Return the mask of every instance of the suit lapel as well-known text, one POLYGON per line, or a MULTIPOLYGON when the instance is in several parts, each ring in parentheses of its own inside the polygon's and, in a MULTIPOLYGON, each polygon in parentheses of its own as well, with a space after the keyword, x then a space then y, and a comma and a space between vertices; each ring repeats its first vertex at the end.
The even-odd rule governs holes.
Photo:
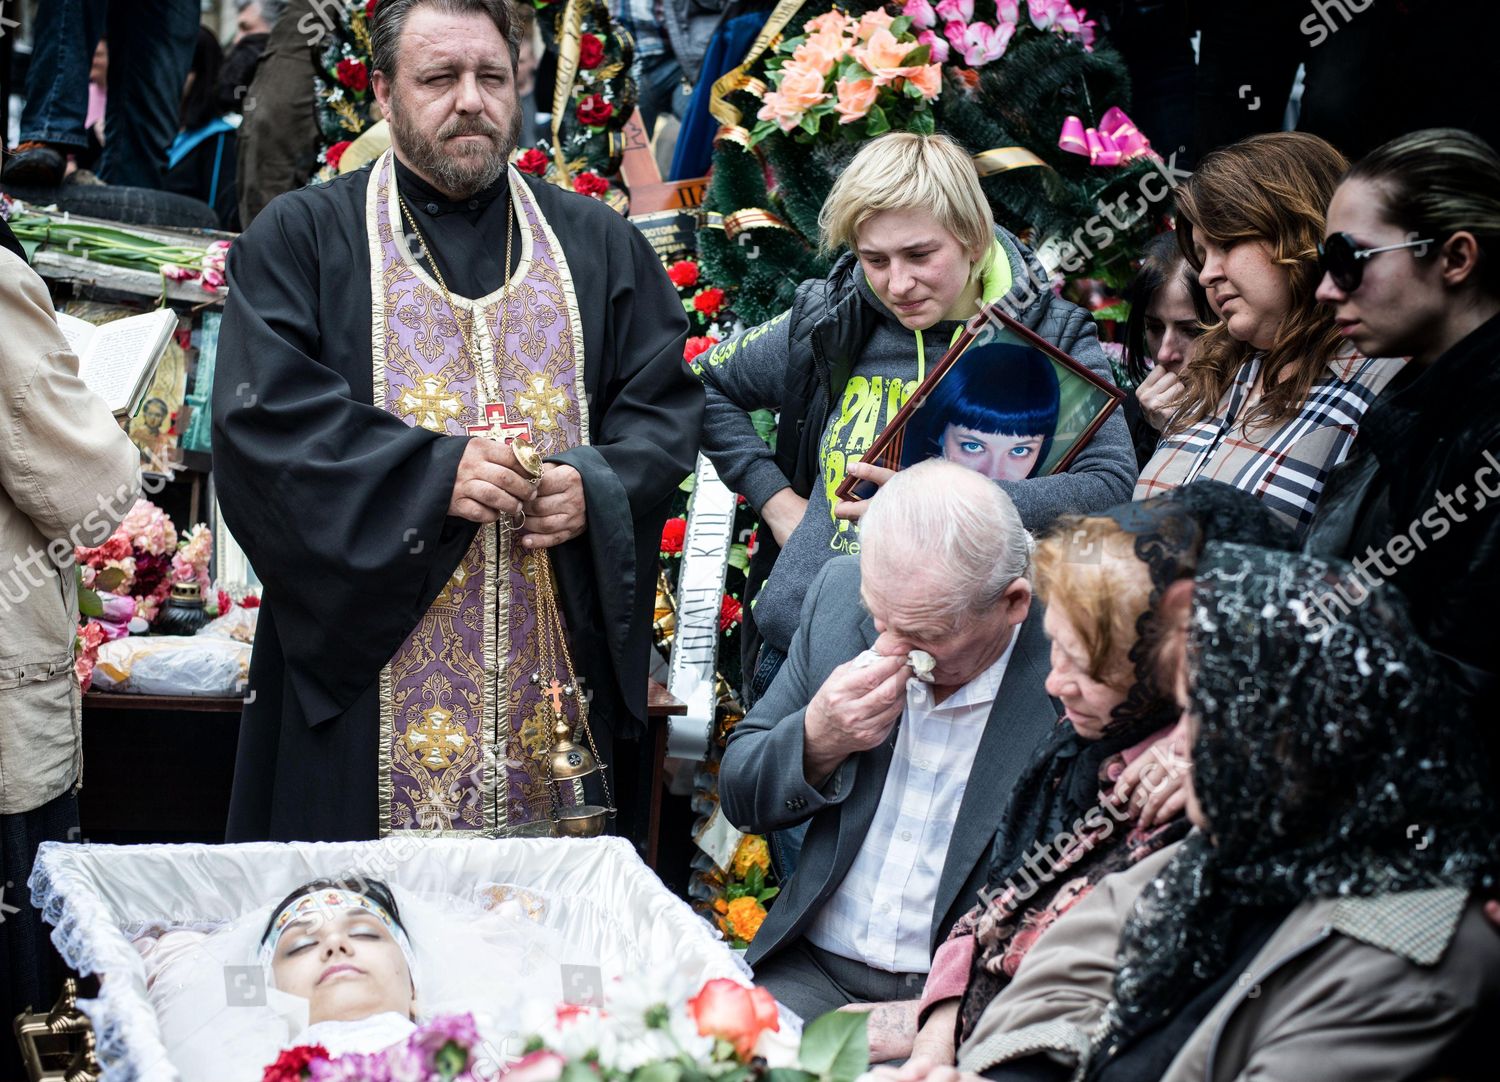
POLYGON ((956 820, 940 880, 934 910, 934 943, 948 932, 948 914, 991 843, 1015 784, 1040 739, 1055 725, 1061 709, 1047 694, 1043 685, 1048 673, 1047 640, 1041 629, 1044 610, 1036 601, 1023 625, 983 732, 956 820))

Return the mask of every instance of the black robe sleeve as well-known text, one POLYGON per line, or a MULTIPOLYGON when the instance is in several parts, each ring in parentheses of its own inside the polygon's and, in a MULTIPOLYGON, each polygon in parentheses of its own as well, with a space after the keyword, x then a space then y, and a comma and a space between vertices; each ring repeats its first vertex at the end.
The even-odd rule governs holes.
POLYGON ((214 478, 224 519, 262 580, 285 658, 286 684, 310 726, 342 713, 372 682, 450 576, 478 527, 446 515, 465 440, 415 428, 372 404, 368 288, 338 289, 354 275, 368 275, 362 213, 364 184, 352 178, 327 190, 308 189, 276 200, 234 245, 228 263, 229 294, 222 328, 214 389, 214 478))
POLYGON ((682 358, 688 327, 682 304, 651 245, 634 226, 604 205, 548 186, 534 185, 565 250, 578 294, 584 326, 590 443, 552 457, 579 470, 586 493, 588 525, 584 535, 553 550, 563 591, 563 604, 573 638, 587 640, 586 625, 596 619, 628 713, 638 724, 614 718, 616 735, 637 736, 646 720, 646 692, 660 535, 675 492, 695 466, 704 405, 703 389, 682 358))

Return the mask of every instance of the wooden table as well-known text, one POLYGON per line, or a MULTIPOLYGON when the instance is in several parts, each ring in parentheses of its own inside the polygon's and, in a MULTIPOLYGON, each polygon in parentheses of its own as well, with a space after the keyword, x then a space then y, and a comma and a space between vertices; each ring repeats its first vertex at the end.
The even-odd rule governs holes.
MULTIPOLYGON (((104 841, 222 841, 226 822, 243 698, 238 697, 134 695, 91 691, 84 696, 84 785, 79 795, 83 840, 104 841)), ((655 681, 650 682, 647 693, 651 748, 649 784, 651 794, 644 856, 654 869, 657 859, 669 717, 685 715, 688 707, 655 681)))

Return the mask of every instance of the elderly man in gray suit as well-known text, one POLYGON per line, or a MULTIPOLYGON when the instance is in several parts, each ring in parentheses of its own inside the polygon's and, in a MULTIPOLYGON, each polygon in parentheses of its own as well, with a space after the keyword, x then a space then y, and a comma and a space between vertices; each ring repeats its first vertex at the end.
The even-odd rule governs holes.
POLYGON ((1007 494, 988 479, 964 467, 933 459, 897 473, 874 497, 862 520, 860 555, 829 561, 811 586, 785 668, 731 737, 720 770, 720 797, 727 819, 746 831, 771 831, 809 822, 801 858, 746 954, 760 984, 806 1019, 847 1004, 918 997, 935 948, 974 899, 985 877, 984 860, 1012 787, 1031 753, 1062 712, 1045 692, 1049 648, 1026 575, 1031 543, 1007 494), (915 678, 908 654, 923 649, 935 659, 930 683, 915 678))

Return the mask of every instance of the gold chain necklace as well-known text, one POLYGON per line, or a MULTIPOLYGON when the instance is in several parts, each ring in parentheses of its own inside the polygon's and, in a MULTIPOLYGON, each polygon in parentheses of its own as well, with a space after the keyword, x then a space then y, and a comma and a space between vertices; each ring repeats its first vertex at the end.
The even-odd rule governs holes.
MULTIPOLYGON (((464 344, 485 402, 479 404, 479 428, 489 428, 491 420, 490 405, 501 406, 501 421, 504 422, 504 403, 498 384, 498 375, 485 365, 475 342, 475 325, 483 315, 477 304, 471 312, 464 344)), ((496 348, 496 366, 501 352, 507 345, 512 270, 513 234, 511 223, 515 212, 512 194, 507 193, 506 236, 505 259, 503 271, 504 281, 501 302, 502 308, 496 348)), ((462 319, 438 265, 435 253, 418 226, 404 197, 398 190, 398 202, 409 226, 419 242, 451 312, 462 328, 462 319)), ((500 434, 491 431, 483 433, 492 439, 500 439, 500 434)))

